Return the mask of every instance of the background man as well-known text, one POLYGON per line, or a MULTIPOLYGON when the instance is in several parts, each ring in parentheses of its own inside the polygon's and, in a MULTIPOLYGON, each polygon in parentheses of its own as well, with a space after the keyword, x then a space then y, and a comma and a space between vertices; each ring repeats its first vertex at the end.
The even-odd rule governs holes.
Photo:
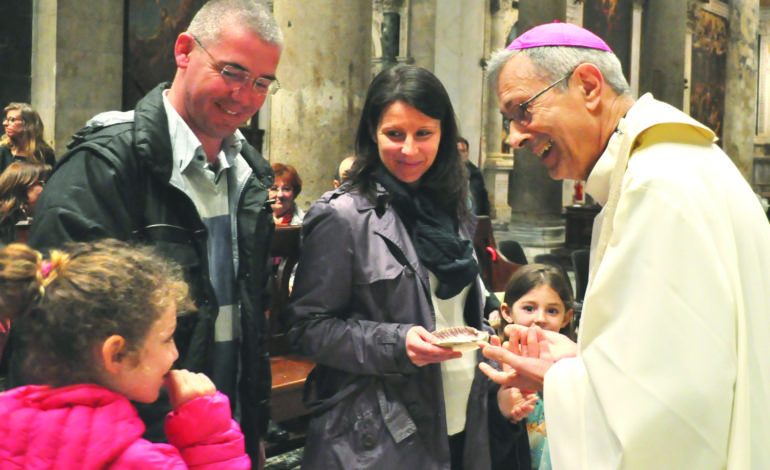
MULTIPOLYGON (((71 148, 48 183, 50 190, 40 201, 29 243, 38 248, 50 248, 71 240, 90 240, 109 237, 149 244, 184 267, 198 311, 179 318, 175 339, 180 352, 178 366, 209 375, 238 410, 248 452, 259 469, 265 453, 260 440, 268 424, 271 381, 265 312, 269 304, 267 294, 269 246, 274 228, 270 209, 266 204, 274 173, 259 153, 245 141, 238 128, 259 110, 267 96, 279 88, 275 73, 282 50, 282 32, 267 8, 257 0, 211 0, 195 15, 187 31, 178 36, 174 51, 178 70, 171 85, 161 84, 142 99, 133 112, 98 114, 75 136, 71 148)), ((141 411, 151 439, 162 436, 161 422, 168 408, 158 403, 141 411)))
POLYGON ((515 372, 486 371, 496 381, 526 389, 543 390, 553 468, 586 469, 725 469, 770 468, 770 448, 765 441, 770 432, 770 315, 770 228, 755 195, 734 165, 716 144, 713 132, 676 109, 647 95, 633 99, 617 58, 599 37, 572 24, 552 23, 529 30, 492 58, 489 65, 512 147, 527 147, 539 157, 554 179, 587 180, 586 190, 603 208, 595 224, 592 241, 590 277, 583 308, 577 348, 562 337, 546 336, 543 331, 512 328, 509 348, 487 347, 484 354, 516 368, 515 372))
POLYGON ((344 158, 340 163, 338 167, 337 172, 333 184, 335 189, 340 186, 343 182, 350 178, 347 173, 352 167, 355 160, 355 155, 351 155, 344 158))
POLYGON ((473 200, 473 205, 472 212, 476 215, 490 215, 490 206, 488 194, 484 181, 482 173, 476 165, 469 161, 469 142, 463 137, 458 137, 457 147, 465 162, 469 175, 469 191, 473 200))

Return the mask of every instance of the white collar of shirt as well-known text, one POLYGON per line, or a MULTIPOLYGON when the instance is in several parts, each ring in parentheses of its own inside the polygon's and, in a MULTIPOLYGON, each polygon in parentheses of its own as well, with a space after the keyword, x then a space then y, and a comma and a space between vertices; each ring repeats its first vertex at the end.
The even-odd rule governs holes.
POLYGON ((633 120, 637 110, 641 107, 636 105, 645 102, 652 96, 644 95, 628 110, 626 114, 619 122, 617 128, 610 138, 605 150, 598 160, 591 172, 586 182, 585 190, 596 202, 602 206, 606 204, 609 196, 610 184, 610 179, 617 160, 624 134, 628 133, 630 124, 633 120))
MULTIPOLYGON (((200 141, 169 101, 167 97, 168 89, 163 94, 163 103, 167 115, 174 165, 174 176, 185 172, 191 163, 202 169, 209 169, 206 156, 203 151, 200 141)), ((217 180, 224 170, 231 167, 241 152, 243 136, 238 129, 235 133, 223 139, 223 143, 217 158, 219 164, 216 174, 217 180)))

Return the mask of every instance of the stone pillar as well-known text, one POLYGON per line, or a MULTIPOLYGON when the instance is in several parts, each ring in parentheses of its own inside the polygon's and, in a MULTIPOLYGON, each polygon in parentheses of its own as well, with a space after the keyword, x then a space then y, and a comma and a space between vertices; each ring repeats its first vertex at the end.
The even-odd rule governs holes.
POLYGON ((567 0, 521 0, 519 3, 519 21, 518 32, 520 34, 540 24, 552 22, 556 20, 563 22, 566 20, 567 6, 567 0))
MULTIPOLYGON (((503 152, 505 138, 495 84, 489 83, 485 74, 484 89, 482 99, 482 106, 484 113, 482 119, 482 155, 484 180, 489 193, 491 216, 494 220, 496 226, 507 230, 512 210, 508 204, 508 184, 513 166, 513 155, 509 152, 503 152)), ((498 2, 495 8, 491 8, 486 27, 485 50, 484 56, 488 59, 494 51, 506 47, 509 33, 517 21, 519 12, 510 2, 498 2)))
POLYGON ((759 0, 731 0, 730 4, 728 36, 725 100, 724 130, 723 134, 724 138, 723 148, 740 170, 747 180, 751 182, 753 160, 756 117, 755 113, 745 111, 756 109, 757 97, 757 78, 758 60, 756 56, 759 25, 759 0))
POLYGON ((647 2, 644 15, 641 49, 640 47, 641 58, 639 84, 639 96, 649 91, 658 99, 683 110, 685 78, 685 68, 686 43, 688 32, 687 18, 688 6, 687 2, 659 0, 647 2))
MULTIPOLYGON (((509 228, 512 237, 525 246, 556 247, 564 243, 564 221, 562 217, 562 182, 551 179, 546 170, 537 157, 526 149, 515 149, 514 154, 514 164, 509 181, 508 194, 508 201, 511 208, 511 220, 509 228)), ((518 31, 520 34, 539 24, 548 23, 556 20, 565 21, 567 9, 566 0, 521 0, 519 4, 518 31)))
POLYGON ((430 70, 435 70, 434 66, 436 46, 436 39, 437 8, 436 4, 438 0, 409 0, 409 26, 407 35, 407 44, 408 50, 402 54, 408 55, 410 60, 415 64, 430 70))
POLYGON ((480 131, 483 125, 483 99, 485 75, 479 59, 484 56, 485 28, 485 17, 487 13, 484 3, 477 0, 442 0, 436 3, 434 72, 446 89, 451 100, 457 119, 460 134, 469 141, 469 161, 482 168, 480 158, 481 138, 480 131))
POLYGON ((56 156, 60 156, 64 148, 58 146, 60 139, 55 138, 56 90, 56 71, 57 15, 56 0, 35 0, 34 5, 31 64, 32 69, 31 92, 31 98, 30 102, 40 115, 45 127, 44 139, 56 149, 56 156))
POLYGON ((106 110, 121 109, 123 57, 123 8, 115 8, 112 2, 83 2, 76 0, 35 0, 34 4, 31 104, 38 109, 46 127, 46 137, 54 146, 57 157, 61 156, 73 133, 83 126, 93 115, 106 110))
POLYGON ((355 136, 367 87, 371 79, 370 74, 372 0, 329 0, 322 2, 308 2, 304 0, 282 0, 274 2, 274 15, 284 32, 285 46, 277 71, 282 87, 269 103, 270 122, 267 151, 270 161, 290 164, 296 168, 303 181, 303 189, 298 198, 299 207, 305 209, 324 192, 333 188, 332 181, 339 161, 353 152, 355 136))

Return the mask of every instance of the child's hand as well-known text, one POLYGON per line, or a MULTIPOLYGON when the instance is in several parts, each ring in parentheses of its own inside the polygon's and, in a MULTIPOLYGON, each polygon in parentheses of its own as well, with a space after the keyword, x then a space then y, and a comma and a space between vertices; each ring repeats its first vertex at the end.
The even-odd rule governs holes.
POLYGON ((200 373, 195 373, 185 370, 171 370, 166 376, 164 380, 168 393, 171 406, 173 410, 176 410, 186 403, 201 396, 212 395, 216 394, 216 388, 212 381, 204 374, 200 373))
POLYGON ((502 386, 498 391, 497 397, 499 408, 502 414, 513 422, 517 422, 525 418, 534 411, 534 407, 539 399, 536 393, 531 392, 523 394, 519 388, 502 386))

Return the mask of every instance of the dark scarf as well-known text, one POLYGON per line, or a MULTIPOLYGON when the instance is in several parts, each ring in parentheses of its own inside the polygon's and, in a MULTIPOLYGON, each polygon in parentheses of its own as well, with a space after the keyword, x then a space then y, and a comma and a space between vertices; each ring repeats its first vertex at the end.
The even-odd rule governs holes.
POLYGON ((457 236, 458 227, 451 215, 423 191, 411 189, 393 176, 385 169, 381 167, 372 173, 372 178, 386 189, 390 196, 390 202, 406 228, 420 260, 437 278, 440 283, 435 295, 441 299, 449 299, 459 294, 461 290, 475 280, 479 272, 478 264, 473 256, 473 247, 471 241, 457 236))

